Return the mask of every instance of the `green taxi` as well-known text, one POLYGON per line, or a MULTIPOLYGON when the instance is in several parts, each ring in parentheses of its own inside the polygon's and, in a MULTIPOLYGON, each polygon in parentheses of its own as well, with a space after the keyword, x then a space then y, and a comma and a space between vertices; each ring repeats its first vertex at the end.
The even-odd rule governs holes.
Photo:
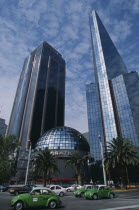
POLYGON ((84 185, 83 188, 81 188, 75 191, 74 192, 75 197, 79 197, 84 198, 86 190, 87 191, 93 189, 97 189, 99 188, 93 185, 84 185))
POLYGON ((96 200, 100 198, 111 198, 111 199, 115 197, 115 196, 114 192, 107 187, 99 187, 101 188, 86 191, 85 194, 85 198, 88 199, 92 199, 96 200))
POLYGON ((61 200, 59 198, 53 191, 48 188, 44 187, 35 187, 30 193, 22 194, 19 195, 13 198, 10 203, 10 206, 15 208, 17 210, 21 210, 25 208, 29 208, 36 207, 40 208, 43 207, 48 207, 52 209, 53 209, 62 204, 61 200))

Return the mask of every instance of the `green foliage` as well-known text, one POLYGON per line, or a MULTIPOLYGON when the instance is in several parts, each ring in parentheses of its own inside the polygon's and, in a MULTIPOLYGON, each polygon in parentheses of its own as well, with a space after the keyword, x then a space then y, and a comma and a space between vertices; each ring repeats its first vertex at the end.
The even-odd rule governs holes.
POLYGON ((50 150, 46 149, 38 153, 36 157, 35 158, 34 163, 34 167, 35 173, 39 175, 43 174, 43 185, 46 186, 46 182, 47 178, 50 174, 52 174, 57 171, 59 171, 56 164, 55 158, 51 155, 50 150))
POLYGON ((82 157, 78 151, 75 151, 72 155, 72 156, 69 161, 68 159, 67 162, 65 166, 66 168, 68 164, 69 165, 73 165, 75 168, 78 180, 78 184, 82 184, 81 171, 82 166, 86 163, 89 157, 88 155, 83 156, 82 157))
POLYGON ((0 182, 1 184, 8 181, 13 174, 15 170, 15 161, 16 161, 14 156, 15 154, 15 152, 19 144, 17 142, 15 135, 11 135, 4 137, 3 138, 0 134, 0 182))
POLYGON ((137 149, 130 140, 118 137, 116 138, 117 139, 113 138, 112 142, 108 143, 107 150, 107 152, 105 154, 105 165, 106 169, 111 167, 114 168, 118 165, 119 166, 131 165, 135 165, 139 163, 139 153, 137 149))
POLYGON ((105 157, 105 161, 104 162, 106 170, 110 172, 112 168, 113 169, 116 169, 120 171, 120 175, 122 184, 125 179, 125 170, 127 174, 127 167, 130 166, 134 166, 139 164, 139 152, 136 146, 134 146, 132 142, 130 140, 118 137, 117 138, 113 138, 112 142, 108 143, 107 150, 104 156, 105 157))

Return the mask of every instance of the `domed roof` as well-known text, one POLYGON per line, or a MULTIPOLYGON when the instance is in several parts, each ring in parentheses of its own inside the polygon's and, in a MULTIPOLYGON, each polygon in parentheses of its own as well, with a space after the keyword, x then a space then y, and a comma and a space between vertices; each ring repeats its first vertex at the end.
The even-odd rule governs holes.
POLYGON ((70 150, 68 149, 77 150, 85 151, 89 152, 89 145, 87 141, 83 135, 78 131, 72 128, 64 126, 60 127, 57 127, 47 131, 41 138, 40 137, 36 145, 36 149, 40 150, 40 149, 42 150, 46 148, 51 149, 65 149, 70 150))

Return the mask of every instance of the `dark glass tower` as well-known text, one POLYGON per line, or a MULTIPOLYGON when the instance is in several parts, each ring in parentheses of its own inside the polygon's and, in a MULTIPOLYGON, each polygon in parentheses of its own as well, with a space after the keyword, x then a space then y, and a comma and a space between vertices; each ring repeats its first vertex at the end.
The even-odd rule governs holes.
POLYGON ((96 83, 92 83, 86 86, 87 103, 88 113, 89 133, 90 143, 90 147, 91 153, 95 158, 97 160, 101 159, 99 141, 98 136, 100 136, 104 146, 108 144, 106 143, 109 142, 114 138, 118 136, 131 139, 137 146, 139 137, 137 128, 139 123, 139 110, 137 106, 139 105, 139 78, 137 72, 132 73, 128 73, 125 65, 117 50, 102 23, 96 12, 92 11, 90 18, 91 43, 92 43, 93 58, 95 77, 96 83), (132 86, 135 82, 136 88, 132 86), (127 122, 124 124, 125 120, 127 122))
POLYGON ((27 147, 27 141, 31 140, 33 148, 35 146, 36 142, 43 134, 46 131, 57 126, 64 126, 65 95, 65 62, 61 55, 47 43, 43 42, 40 46, 31 53, 25 60, 21 74, 15 98, 10 120, 8 130, 8 134, 15 134, 19 140, 22 147, 27 147))

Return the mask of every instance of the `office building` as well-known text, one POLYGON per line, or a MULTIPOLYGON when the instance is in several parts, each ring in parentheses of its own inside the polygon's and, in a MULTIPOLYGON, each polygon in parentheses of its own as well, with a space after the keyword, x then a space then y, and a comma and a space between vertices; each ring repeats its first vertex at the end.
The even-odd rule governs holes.
POLYGON ((64 126, 65 95, 65 62, 61 55, 53 48, 47 43, 43 42, 40 46, 35 49, 25 60, 19 81, 14 102, 10 120, 8 130, 8 134, 15 134, 19 140, 22 147, 28 148, 28 140, 30 140, 33 148, 34 148, 37 141, 44 133, 46 131, 57 126, 64 126))
POLYGON ((0 134, 4 137, 6 133, 7 125, 5 123, 5 119, 0 118, 0 134))
POLYGON ((126 66, 118 52, 110 37, 96 12, 92 11, 90 18, 90 22, 91 40, 93 55, 93 59, 95 78, 96 83, 92 83, 86 86, 87 105, 88 115, 89 132, 90 146, 91 154, 95 157, 96 161, 101 159, 100 150, 100 139, 105 147, 113 138, 115 138, 118 136, 132 140, 135 145, 139 145, 139 133, 138 129, 139 121, 139 75, 135 72, 128 73, 126 66))

